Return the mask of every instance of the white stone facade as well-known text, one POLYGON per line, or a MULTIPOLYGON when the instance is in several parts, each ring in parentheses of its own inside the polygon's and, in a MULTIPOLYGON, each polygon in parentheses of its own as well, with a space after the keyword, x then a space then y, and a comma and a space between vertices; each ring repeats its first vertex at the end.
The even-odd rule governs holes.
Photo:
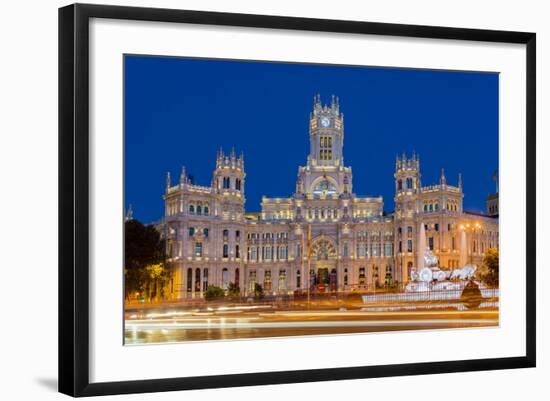
POLYGON ((298 169, 295 193, 289 198, 262 198, 261 213, 245 213, 245 168, 243 155, 218 153, 211 186, 191 185, 183 169, 177 185, 172 185, 168 174, 165 195, 165 216, 159 228, 166 239, 169 260, 174 272, 171 294, 176 299, 201 298, 209 284, 226 288, 233 282, 244 296, 252 294, 255 284, 260 284, 267 295, 290 295, 300 291, 327 292, 363 291, 379 287, 406 284, 417 259, 416 250, 421 224, 425 224, 426 244, 439 259, 441 268, 455 268, 467 262, 480 264, 487 247, 498 247, 498 218, 464 212, 462 207, 463 191, 460 175, 456 186, 448 185, 443 169, 439 184, 422 187, 421 182, 420 161, 417 156, 395 158, 395 213, 384 214, 382 197, 358 197, 353 192, 352 169, 344 164, 343 150, 344 132, 344 116, 340 111, 338 99, 333 97, 331 105, 323 105, 316 95, 310 119, 310 151, 306 165, 298 169))

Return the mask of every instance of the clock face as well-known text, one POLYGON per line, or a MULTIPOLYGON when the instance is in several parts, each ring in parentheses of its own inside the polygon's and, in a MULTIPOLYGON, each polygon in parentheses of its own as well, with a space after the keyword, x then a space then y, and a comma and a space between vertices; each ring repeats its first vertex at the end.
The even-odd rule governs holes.
POLYGON ((324 127, 328 127, 330 123, 330 122, 329 118, 325 117, 324 117, 322 118, 321 119, 321 126, 324 127))

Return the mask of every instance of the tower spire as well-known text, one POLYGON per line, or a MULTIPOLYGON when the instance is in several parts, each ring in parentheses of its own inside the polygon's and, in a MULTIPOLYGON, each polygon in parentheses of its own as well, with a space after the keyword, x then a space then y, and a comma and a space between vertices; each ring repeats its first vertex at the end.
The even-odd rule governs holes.
POLYGON ((170 172, 167 172, 166 177, 166 188, 167 192, 168 190, 171 186, 171 181, 170 172))
POLYGON ((180 184, 182 184, 182 185, 186 183, 187 179, 186 171, 185 166, 182 166, 182 169, 180 175, 180 184))
POLYGON ((440 184, 442 185, 446 185, 446 178, 444 168, 442 168, 441 171, 440 180, 440 184))
POLYGON ((462 175, 460 172, 458 175, 458 186, 461 191, 463 186, 462 179, 462 175))

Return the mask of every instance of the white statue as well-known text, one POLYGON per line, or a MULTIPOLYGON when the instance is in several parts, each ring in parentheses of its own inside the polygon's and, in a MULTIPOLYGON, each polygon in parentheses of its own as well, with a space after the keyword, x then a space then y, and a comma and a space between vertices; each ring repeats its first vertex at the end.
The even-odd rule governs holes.
POLYGON ((474 276, 476 269, 477 271, 477 266, 473 264, 469 264, 467 265, 466 265, 462 268, 453 270, 451 273, 450 278, 452 279, 469 280, 474 276))

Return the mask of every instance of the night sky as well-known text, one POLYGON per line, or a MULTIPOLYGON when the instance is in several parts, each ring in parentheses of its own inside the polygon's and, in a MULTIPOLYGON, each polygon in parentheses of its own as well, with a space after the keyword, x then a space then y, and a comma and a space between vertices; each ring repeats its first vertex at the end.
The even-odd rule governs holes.
POLYGON ((445 168, 448 184, 456 185, 459 171, 463 176, 465 210, 485 211, 485 196, 494 191, 493 172, 498 166, 498 74, 383 68, 156 57, 125 56, 125 206, 132 204, 135 219, 148 223, 162 218, 166 171, 171 171, 173 185, 178 182, 182 164, 198 185, 210 185, 217 150, 221 147, 228 153, 234 145, 238 153, 244 152, 246 175, 246 211, 260 211, 261 196, 284 197, 293 194, 299 164, 304 166, 309 149, 308 126, 314 95, 319 92, 324 103, 329 102, 332 94, 339 96, 341 110, 345 116, 344 162, 352 167, 354 191, 359 196, 383 196, 387 213, 393 210, 394 181, 393 176, 396 154, 416 152, 420 157, 423 186, 438 182, 441 168, 445 168))

